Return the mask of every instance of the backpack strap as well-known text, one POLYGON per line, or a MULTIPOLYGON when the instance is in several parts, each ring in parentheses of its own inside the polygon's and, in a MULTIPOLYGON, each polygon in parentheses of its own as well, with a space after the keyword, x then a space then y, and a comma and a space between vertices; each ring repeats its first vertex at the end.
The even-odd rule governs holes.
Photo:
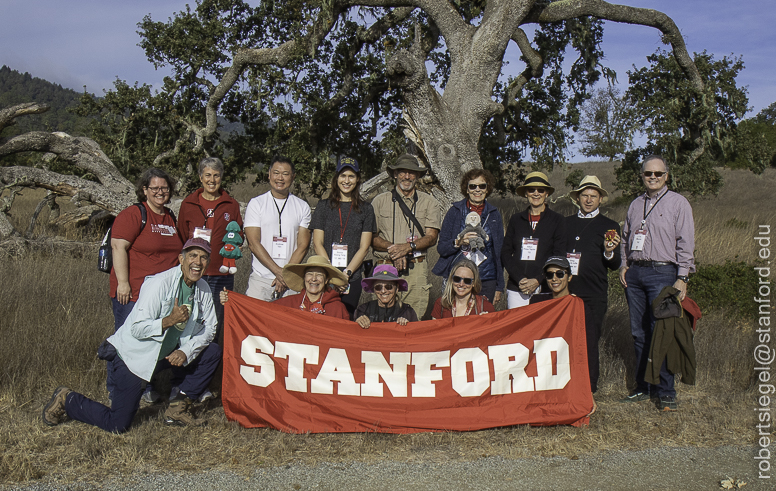
POLYGON ((147 222, 147 211, 143 203, 139 202, 134 204, 139 208, 141 216, 141 223, 140 232, 142 232, 147 222))

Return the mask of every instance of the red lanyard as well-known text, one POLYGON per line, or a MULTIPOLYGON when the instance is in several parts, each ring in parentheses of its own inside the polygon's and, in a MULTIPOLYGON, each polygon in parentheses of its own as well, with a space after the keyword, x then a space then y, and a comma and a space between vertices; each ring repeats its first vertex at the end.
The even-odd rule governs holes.
POLYGON ((339 215, 341 234, 340 233, 339 243, 342 243, 344 235, 345 230, 346 230, 350 215, 352 211, 352 202, 351 205, 349 209, 348 215, 346 219, 344 227, 342 223, 341 204, 339 210, 338 208, 339 215))

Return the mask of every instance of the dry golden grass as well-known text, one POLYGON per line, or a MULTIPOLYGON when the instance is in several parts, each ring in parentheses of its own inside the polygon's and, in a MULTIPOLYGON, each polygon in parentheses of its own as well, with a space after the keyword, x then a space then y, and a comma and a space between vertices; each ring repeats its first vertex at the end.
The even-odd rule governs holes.
MULTIPOLYGON (((98 480, 121 474, 187 470, 226 469, 248 475, 257 467, 301 463, 391 460, 428 462, 475 459, 495 455, 511 458, 538 456, 562 456, 573 458, 581 454, 664 446, 751 445, 754 426, 751 352, 755 342, 752 322, 726 318, 724 309, 711 312, 701 321, 696 338, 699 370, 697 386, 677 384, 680 412, 662 415, 649 403, 630 405, 616 402, 627 392, 628 371, 633 355, 625 302, 618 287, 613 288, 602 343, 602 377, 596 398, 599 408, 588 427, 513 427, 471 432, 445 432, 408 435, 360 434, 293 435, 267 429, 246 430, 227 420, 218 402, 204 411, 210 423, 206 429, 170 428, 163 426, 160 406, 141 410, 131 431, 117 436, 76 422, 49 428, 42 424, 39 413, 56 385, 66 385, 105 402, 105 364, 95 358, 96 347, 112 330, 113 321, 107 291, 109 278, 95 269, 96 258, 77 259, 51 254, 0 261, 0 329, 4 339, 0 351, 0 483, 22 482, 48 477, 83 481, 98 480)), ((693 201, 698 231, 698 258, 715 263, 736 257, 748 261, 754 258, 753 227, 762 223, 776 224, 771 196, 776 173, 770 170, 761 178, 737 171, 724 171, 728 185, 718 199, 693 201)), ((15 210, 17 225, 24 224, 39 198, 28 192, 15 210)), ((586 164, 611 189, 611 163, 586 164)), ((240 261, 236 289, 244 289, 250 267, 247 257, 240 261)), ((509 214, 526 205, 510 200, 495 200, 509 214)), ((259 191, 245 184, 233 194, 243 201, 259 191)), ((619 221, 624 216, 625 206, 607 208, 605 212, 619 221)), ((553 184, 564 181, 559 171, 551 176, 553 184)), ((51 233, 44 224, 36 233, 51 233)))

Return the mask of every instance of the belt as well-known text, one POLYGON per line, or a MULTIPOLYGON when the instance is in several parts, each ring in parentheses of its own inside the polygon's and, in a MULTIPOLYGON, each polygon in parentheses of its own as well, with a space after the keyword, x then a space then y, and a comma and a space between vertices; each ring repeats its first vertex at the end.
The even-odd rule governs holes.
POLYGON ((631 261, 631 264, 643 267, 665 266, 670 265, 675 265, 671 262, 660 261, 642 260, 637 261, 631 261))
MULTIPOLYGON (((427 258, 424 256, 420 256, 420 257, 409 259, 410 262, 421 263, 427 258)), ((378 260, 377 263, 379 265, 383 265, 387 264, 389 265, 393 265, 393 261, 389 259, 387 260, 378 260)))

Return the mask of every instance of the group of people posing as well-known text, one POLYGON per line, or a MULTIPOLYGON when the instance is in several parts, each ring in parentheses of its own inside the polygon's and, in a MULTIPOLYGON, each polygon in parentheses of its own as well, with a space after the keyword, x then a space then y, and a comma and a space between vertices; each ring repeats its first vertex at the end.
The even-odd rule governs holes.
POLYGON ((683 297, 693 264, 694 232, 691 208, 684 197, 667 189, 668 166, 659 155, 645 158, 641 175, 647 191, 632 203, 621 235, 619 224, 599 213, 609 196, 596 176, 586 176, 570 194, 580 211, 566 218, 548 208, 548 198, 555 190, 544 173, 531 171, 516 193, 528 200, 528 207, 512 216, 504 232, 502 215, 487 199, 494 190, 495 180, 487 170, 474 169, 463 174, 460 191, 465 198, 451 206, 442 221, 440 203, 416 187, 426 170, 413 155, 404 154, 389 169, 397 185, 368 204, 359 193, 362 179, 358 161, 348 157, 338 159, 329 197, 312 209, 305 201, 290 192, 296 173, 289 158, 276 157, 268 168, 269 191, 249 201, 243 223, 238 203, 220 186, 224 167, 219 159, 205 158, 198 167, 202 187, 183 200, 178 219, 166 207, 175 184, 165 172, 149 168, 137 184, 139 203, 119 213, 112 228, 113 267, 110 284, 116 333, 101 346, 107 353, 110 408, 63 387, 58 388, 42 413, 45 422, 52 425, 74 418, 118 433, 128 428, 141 400, 157 403, 161 398, 151 383, 152 375, 162 368, 173 367, 173 388, 165 418, 169 424, 202 424, 189 410, 192 403, 213 397, 207 388, 222 354, 216 343, 223 329, 223 305, 234 285, 233 270, 223 256, 230 231, 242 229, 253 259, 246 295, 304 311, 355 321, 363 329, 375 322, 396 322, 402 325, 425 318, 442 318, 493 313, 505 290, 508 309, 573 294, 583 299, 591 390, 598 390, 598 345, 608 297, 608 270, 619 269, 629 306, 637 362, 636 387, 623 401, 638 402, 652 398, 663 411, 677 409, 672 376, 663 365, 659 386, 644 382, 647 353, 655 319, 650 305, 664 286, 674 285, 683 297), (429 269, 443 279, 443 295, 430 304, 429 269), (428 250, 436 245, 440 259, 430 266, 428 250), (374 298, 360 305, 361 292, 374 293, 374 298), (304 261, 312 241, 314 254, 304 261))

